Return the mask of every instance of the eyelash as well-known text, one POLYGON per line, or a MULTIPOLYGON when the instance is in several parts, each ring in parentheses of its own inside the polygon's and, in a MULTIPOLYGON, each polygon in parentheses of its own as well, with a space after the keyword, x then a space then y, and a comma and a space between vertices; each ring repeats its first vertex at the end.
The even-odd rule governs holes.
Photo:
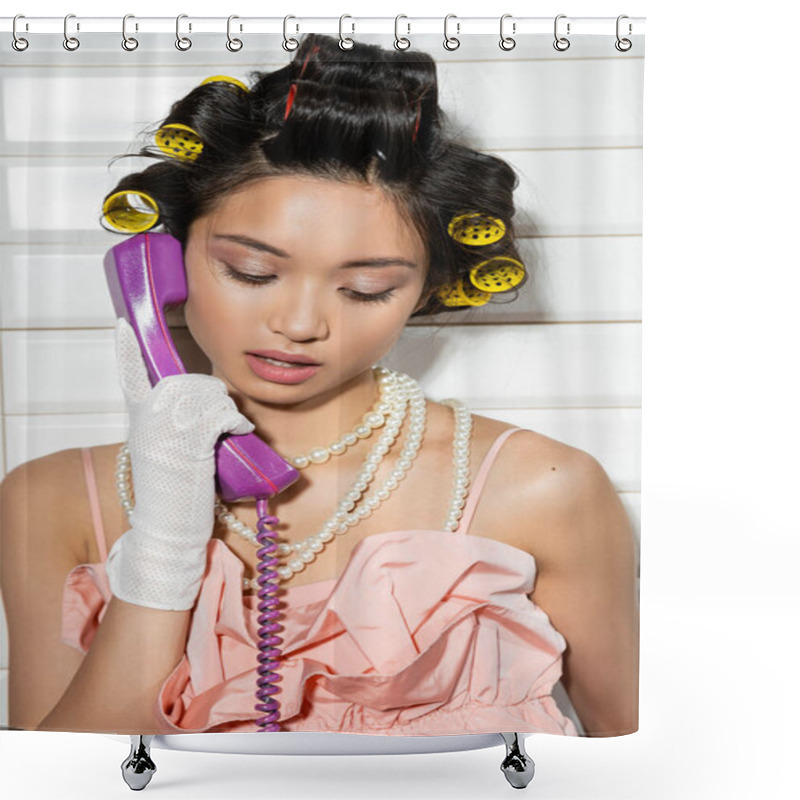
MULTIPOLYGON (((262 285, 275 276, 252 276, 245 273, 238 272, 225 265, 225 270, 228 276, 241 283, 252 285, 262 285)), ((350 296, 357 301, 362 302, 387 302, 394 293, 395 289, 390 289, 377 294, 367 294, 351 290, 347 290, 350 296)))

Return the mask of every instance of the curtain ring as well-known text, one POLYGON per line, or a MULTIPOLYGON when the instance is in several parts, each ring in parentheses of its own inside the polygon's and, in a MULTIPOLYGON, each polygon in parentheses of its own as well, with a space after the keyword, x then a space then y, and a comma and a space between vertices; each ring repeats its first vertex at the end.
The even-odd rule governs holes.
MULTIPOLYGON (((460 40, 457 38, 448 36, 448 31, 447 31, 449 19, 456 18, 457 15, 453 14, 447 14, 444 20, 444 33, 445 37, 443 45, 447 50, 453 51, 460 47, 460 40)), ((460 22, 456 22, 456 33, 460 33, 460 22)))
MULTIPOLYGON (((515 39, 504 35, 504 20, 513 16, 510 14, 503 14, 500 20, 500 38, 499 47, 505 51, 513 50, 516 45, 515 39)), ((512 21, 512 33, 516 35, 516 23, 512 21)))
MULTIPOLYGON (((403 51, 408 49, 411 45, 410 39, 399 36, 399 20, 403 18, 407 19, 407 15, 401 14, 395 17, 395 23, 394 27, 395 35, 394 47, 398 50, 403 51)), ((410 34, 410 24, 406 22, 407 28, 407 33, 410 34)))
MULTIPOLYGON (((564 14, 560 14, 556 16, 554 23, 554 30, 555 40, 553 44, 555 49, 561 52, 567 50, 570 46, 570 41, 564 37, 559 37, 558 32, 558 23, 560 19, 568 17, 564 14)), ((567 36, 570 32, 570 23, 567 21, 567 36)))
MULTIPOLYGON (((628 15, 621 15, 617 17, 616 24, 616 37, 615 48, 621 52, 626 52, 631 49, 632 43, 630 39, 626 38, 620 38, 620 23, 622 19, 629 19, 628 15)), ((628 22, 628 34, 632 35, 632 25, 628 22)))
MULTIPOLYGON (((180 20, 189 16, 186 14, 179 14, 176 19, 176 40, 175 44, 176 48, 182 51, 186 51, 191 48, 192 42, 190 38, 182 36, 180 32, 180 20)), ((189 23, 189 30, 191 33, 191 23, 189 23)))
MULTIPOLYGON (((25 18, 24 15, 18 14, 13 17, 12 32, 13 38, 12 43, 12 47, 19 52, 26 50, 29 45, 28 40, 19 36, 17 32, 17 20, 21 18, 25 18)), ((26 31, 27 29, 27 22, 26 24, 26 31)))
MULTIPOLYGON (((68 20, 77 16, 71 13, 65 16, 64 21, 64 37, 63 46, 66 50, 71 51, 77 50, 80 45, 80 41, 75 37, 68 36, 68 20)), ((76 29, 79 30, 79 24, 76 24, 76 29)))
POLYGON ((283 30, 283 39, 282 46, 285 51, 294 51, 300 45, 297 39, 287 37, 287 23, 289 19, 296 19, 296 17, 292 15, 287 15, 284 17, 283 30))
POLYGON ((228 17, 227 24, 227 39, 226 46, 229 51, 233 52, 237 52, 242 49, 243 45, 242 41, 240 39, 231 37, 231 20, 240 18, 236 15, 232 15, 228 17))
MULTIPOLYGON (((127 51, 134 51, 138 46, 138 40, 135 38, 127 35, 127 20, 135 16, 131 14, 127 14, 123 17, 122 32, 123 37, 121 47, 127 51)), ((135 28, 138 32, 138 23, 135 23, 135 28)))
MULTIPOLYGON (((339 47, 343 50, 352 50, 355 44, 354 39, 347 37, 343 37, 343 19, 348 18, 352 19, 351 15, 345 14, 340 16, 339 23, 339 47)), ((353 22, 351 32, 355 32, 355 25, 353 22)))

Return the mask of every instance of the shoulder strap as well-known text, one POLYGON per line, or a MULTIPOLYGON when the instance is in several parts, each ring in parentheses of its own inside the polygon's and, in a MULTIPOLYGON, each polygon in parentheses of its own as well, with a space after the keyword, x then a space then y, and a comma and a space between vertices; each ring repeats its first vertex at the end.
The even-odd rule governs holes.
POLYGON ((459 525, 454 533, 467 533, 490 470, 499 450, 507 438, 515 432, 525 428, 516 427, 507 430, 499 434, 486 454, 480 466, 476 476, 469 490, 467 502, 464 507, 459 525))
POLYGON ((106 545, 100 509, 99 499, 90 450, 87 448, 81 448, 82 455, 87 488, 95 533, 101 562, 105 562, 107 555, 106 545))

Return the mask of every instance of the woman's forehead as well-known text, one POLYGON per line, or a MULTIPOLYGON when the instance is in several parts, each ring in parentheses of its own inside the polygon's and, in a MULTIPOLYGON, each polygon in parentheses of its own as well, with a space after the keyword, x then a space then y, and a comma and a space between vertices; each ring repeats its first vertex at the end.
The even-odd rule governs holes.
POLYGON ((300 213, 307 212, 344 214, 352 208, 379 213, 394 210, 392 200, 379 186, 352 181, 343 181, 303 175, 281 175, 261 178, 250 181, 222 197, 216 208, 217 213, 223 214, 247 212, 251 210, 256 213, 300 213))
POLYGON ((322 239, 327 245, 347 249, 348 245, 399 248, 417 253, 423 249, 418 235, 405 221, 391 198, 379 186, 302 176, 276 176, 254 181, 222 198, 213 211, 205 219, 208 237, 216 233, 245 235, 257 240, 265 239, 276 247, 290 250, 290 244, 310 246, 322 239))

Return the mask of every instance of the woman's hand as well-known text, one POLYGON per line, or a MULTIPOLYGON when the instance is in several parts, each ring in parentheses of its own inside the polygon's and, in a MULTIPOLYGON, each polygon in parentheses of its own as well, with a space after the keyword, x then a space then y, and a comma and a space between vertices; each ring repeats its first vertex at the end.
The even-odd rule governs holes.
POLYGON ((215 444, 224 433, 245 434, 256 428, 237 408, 220 378, 201 374, 182 374, 165 377, 152 387, 136 336, 126 319, 119 318, 116 325, 115 341, 119 375, 129 414, 129 443, 135 507, 131 519, 132 528, 117 539, 109 554, 106 567, 112 593, 126 602, 164 610, 185 610, 193 607, 205 572, 208 542, 213 533, 215 494, 215 444))

